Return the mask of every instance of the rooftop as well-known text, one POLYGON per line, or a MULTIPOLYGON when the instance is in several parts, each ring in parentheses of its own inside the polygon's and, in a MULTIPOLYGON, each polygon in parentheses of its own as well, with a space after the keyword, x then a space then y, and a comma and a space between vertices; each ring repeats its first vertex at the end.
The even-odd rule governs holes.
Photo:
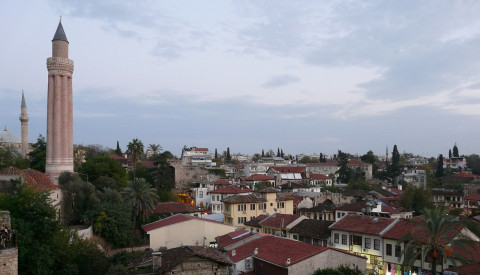
POLYGON ((213 190, 208 193, 213 194, 234 194, 245 193, 249 193, 253 191, 250 189, 246 189, 240 188, 236 186, 232 185, 228 185, 228 186, 223 187, 216 190, 213 190))
POLYGON ((300 236, 302 236, 317 239, 327 239, 330 235, 330 231, 329 226, 333 224, 333 221, 328 221, 309 219, 305 219, 293 227, 288 231, 291 233, 296 233, 300 236))
POLYGON ((177 214, 155 222, 147 224, 142 226, 142 229, 146 232, 147 232, 167 226, 187 221, 193 220, 197 220, 219 224, 221 224, 221 223, 211 220, 183 214, 177 214))
POLYGON ((253 194, 249 194, 245 195, 235 195, 228 197, 222 199, 221 201, 225 203, 250 203, 265 202, 267 201, 265 198, 259 197, 253 194))
POLYGON ((151 211, 154 213, 175 213, 173 214, 180 213, 189 213, 202 212, 202 210, 194 207, 190 205, 181 203, 179 202, 160 202, 158 203, 157 203, 154 210, 151 211))
POLYGON ((395 219, 389 218, 379 217, 375 217, 359 215, 353 215, 349 214, 334 223, 330 228, 332 230, 337 230, 375 235, 378 235, 390 225, 395 222, 395 219))
POLYGON ((183 246, 181 247, 173 248, 161 252, 161 260, 162 264, 158 271, 163 272, 167 272, 171 270, 176 266, 193 256, 197 256, 203 258, 222 264, 226 265, 230 265, 231 263, 223 254, 222 252, 216 249, 208 247, 196 246, 183 246))

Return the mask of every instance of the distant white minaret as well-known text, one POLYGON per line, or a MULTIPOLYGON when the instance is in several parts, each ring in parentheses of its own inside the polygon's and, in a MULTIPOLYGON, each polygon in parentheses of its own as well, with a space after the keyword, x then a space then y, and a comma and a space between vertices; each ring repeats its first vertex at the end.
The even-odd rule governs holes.
POLYGON ((28 124, 29 118, 27 112, 27 108, 24 95, 24 91, 22 89, 21 114, 19 118, 21 122, 21 142, 22 140, 21 149, 21 155, 25 158, 28 152, 28 124))

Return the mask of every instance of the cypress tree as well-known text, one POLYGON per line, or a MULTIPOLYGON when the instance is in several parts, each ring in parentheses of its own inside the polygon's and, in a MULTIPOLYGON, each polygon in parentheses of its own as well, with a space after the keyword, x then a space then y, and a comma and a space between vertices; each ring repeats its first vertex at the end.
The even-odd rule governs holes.
POLYGON ((459 153, 458 148, 455 142, 453 149, 453 152, 452 153, 453 157, 459 157, 459 153))
POLYGON ((218 159, 217 147, 216 149, 215 147, 215 159, 218 159))
POLYGON ((277 151, 277 155, 275 156, 280 157, 281 155, 280 154, 280 150, 278 146, 277 151))
POLYGON ((453 150, 449 149, 449 159, 453 158, 452 157, 452 151, 453 150))
POLYGON ((229 147, 227 147, 226 158, 227 161, 230 161, 231 159, 229 147))
POLYGON ((119 145, 119 141, 117 141, 117 146, 115 152, 118 156, 122 156, 123 154, 121 149, 119 145))
POLYGON ((444 170, 443 163, 443 156, 441 153, 438 158, 437 164, 436 177, 439 178, 443 177, 445 172, 444 170))
POLYGON ((261 156, 264 157, 265 157, 264 150, 265 149, 262 149, 262 153, 261 156))

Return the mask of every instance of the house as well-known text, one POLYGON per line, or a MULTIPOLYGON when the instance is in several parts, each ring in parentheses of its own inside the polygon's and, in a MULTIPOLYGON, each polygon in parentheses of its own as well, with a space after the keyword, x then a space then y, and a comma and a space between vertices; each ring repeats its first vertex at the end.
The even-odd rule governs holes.
POLYGON ((464 207, 464 194, 462 190, 458 190, 439 188, 432 188, 431 192, 432 194, 433 203, 438 205, 451 206, 458 209, 463 209, 464 207))
POLYGON ((133 166, 133 164, 131 165, 129 165, 129 160, 125 157, 123 156, 113 155, 108 156, 112 159, 116 160, 118 162, 123 166, 121 167, 128 168, 129 166, 133 166))
POLYGON ((369 163, 366 163, 356 159, 349 159, 347 165, 347 167, 353 170, 362 171, 360 172, 364 173, 365 177, 367 180, 372 178, 373 176, 373 165, 369 163))
POLYGON ((330 226, 331 233, 332 247, 336 248, 367 257, 367 269, 376 272, 383 270, 383 263, 384 247, 382 235, 386 232, 398 222, 398 219, 378 217, 354 215, 345 215, 330 226))
POLYGON ((332 186, 333 184, 333 178, 327 176, 323 174, 317 174, 311 173, 310 175, 309 173, 310 185, 315 186, 322 186, 320 185, 332 186))
MULTIPOLYGON (((404 258, 401 254, 404 248, 404 243, 397 243, 407 232, 412 232, 416 226, 416 224, 404 219, 398 219, 398 221, 382 235, 383 241, 384 256, 383 257, 383 271, 393 273, 399 270, 404 258)), ((458 231, 452 232, 451 239, 456 238, 460 234, 476 242, 475 247, 465 247, 470 250, 475 261, 480 261, 480 247, 479 238, 469 230, 459 224, 458 231)), ((417 270, 421 268, 423 273, 426 270, 431 270, 431 264, 427 261, 425 261, 427 255, 421 255, 413 264, 412 269, 417 270)), ((447 258, 438 265, 436 271, 440 272, 446 268, 455 265, 452 259, 447 258)), ((417 236, 422 236, 422 232, 418 231, 416 233, 417 236)), ((465 252, 456 251, 456 253, 463 253, 465 252)), ((468 258, 471 256, 464 255, 468 258)))
POLYGON ((311 174, 319 174, 328 175, 335 174, 338 170, 339 169, 338 162, 331 160, 326 160, 326 162, 314 163, 307 163, 306 166, 306 172, 310 173, 311 174))
POLYGON ((294 182, 288 181, 281 185, 280 187, 282 191, 283 192, 290 193, 294 193, 303 191, 308 192, 320 192, 322 188, 320 187, 322 186, 313 186, 308 184, 307 181, 301 182, 294 182))
POLYGON ((182 150, 181 158, 183 167, 184 166, 188 166, 211 167, 215 167, 217 163, 213 162, 212 163, 213 155, 209 152, 208 148, 203 148, 193 147, 187 148, 185 145, 182 150))
POLYGON ((177 214, 161 220, 141 226, 142 228, 149 236, 150 248, 157 252, 161 248, 168 248, 166 249, 189 245, 197 245, 204 246, 215 245, 217 236, 226 234, 235 230, 235 227, 210 220, 183 214, 177 214))
POLYGON ((426 171, 422 169, 412 168, 413 169, 408 169, 399 176, 399 180, 402 180, 408 183, 412 184, 416 187, 425 189, 427 186, 427 178, 426 171))
POLYGON ((302 181, 306 179, 306 167, 304 166, 271 166, 267 171, 267 175, 276 179, 276 185, 281 185, 285 183, 286 182, 304 182, 302 181))
POLYGON ((192 198, 196 207, 204 208, 208 209, 211 205, 210 191, 214 190, 214 184, 210 182, 202 181, 203 182, 198 182, 193 184, 193 187, 189 188, 192 192, 192 198))
POLYGON ((20 169, 13 167, 8 167, 0 171, 0 191, 5 188, 6 190, 10 188, 5 187, 11 184, 11 180, 20 180, 21 182, 25 182, 27 186, 32 187, 38 191, 47 191, 52 202, 52 205, 59 209, 63 196, 60 186, 54 184, 48 176, 43 173, 29 168, 27 169, 20 169))
POLYGON ((252 240, 227 251, 228 258, 234 263, 235 268, 233 274, 244 274, 248 272, 255 272, 255 274, 312 274, 316 269, 335 268, 347 264, 356 265, 363 273, 366 269, 365 258, 343 251, 320 246, 313 245, 289 239, 272 236, 262 236, 264 237, 252 240))
POLYGON ((293 199, 290 197, 284 197, 279 195, 277 190, 270 187, 259 191, 255 194, 241 195, 235 195, 221 199, 224 204, 224 223, 239 227, 243 227, 245 222, 251 220, 260 215, 265 214, 272 215, 276 213, 289 214, 293 214, 293 199))
POLYGON ((232 185, 220 185, 222 186, 226 186, 207 192, 210 196, 212 213, 215 214, 223 213, 224 209, 224 206, 221 200, 230 196, 244 194, 244 195, 249 194, 254 191, 253 190, 242 188, 232 185))
MULTIPOLYGON (((270 216, 263 215, 259 216, 260 220, 254 220, 258 221, 258 225, 256 225, 260 227, 259 231, 257 226, 254 230, 253 226, 249 227, 245 223, 247 231, 249 228, 252 232, 256 231, 259 232, 283 237, 287 237, 289 230, 303 220, 308 218, 304 216, 298 216, 291 214, 281 214, 277 213, 270 216)), ((257 224, 252 224, 253 225, 257 224)))
POLYGON ((450 158, 444 158, 443 163, 443 167, 447 169, 453 169, 462 170, 466 168, 467 166, 466 158, 462 157, 452 157, 450 158))
POLYGON ((480 198, 480 194, 470 194, 465 196, 465 208, 467 211, 467 213, 468 215, 480 213, 479 212, 480 198))
POLYGON ((330 242, 330 231, 329 226, 333 224, 333 221, 316 220, 308 219, 304 219, 288 230, 288 238, 301 241, 306 243, 323 246, 328 246, 330 242))
POLYGON ((233 263, 218 250, 213 248, 200 246, 182 246, 165 250, 161 252, 152 253, 153 267, 155 274, 220 274, 228 275, 228 269, 231 265, 233 263))
POLYGON ((404 211, 402 207, 398 209, 394 207, 388 205, 379 200, 370 200, 368 201, 363 201, 350 204, 335 208, 334 208, 336 220, 342 217, 349 214, 375 216, 393 218, 410 218, 414 214, 410 211, 404 211))
POLYGON ((331 221, 335 221, 335 213, 334 209, 335 207, 331 201, 328 200, 323 203, 317 204, 316 206, 309 208, 300 208, 299 210, 299 214, 307 217, 311 219, 318 220, 331 221))
POLYGON ((248 186, 251 189, 259 189, 256 187, 260 184, 265 186, 263 187, 268 187, 275 186, 275 178, 266 175, 260 174, 255 174, 250 176, 241 178, 241 184, 248 186))
POLYGON ((177 214, 185 214, 193 216, 201 217, 202 216, 204 211, 202 209, 196 208, 190 205, 181 203, 179 202, 160 202, 155 205, 155 207, 152 211, 152 213, 160 214, 160 216, 165 217, 177 214))

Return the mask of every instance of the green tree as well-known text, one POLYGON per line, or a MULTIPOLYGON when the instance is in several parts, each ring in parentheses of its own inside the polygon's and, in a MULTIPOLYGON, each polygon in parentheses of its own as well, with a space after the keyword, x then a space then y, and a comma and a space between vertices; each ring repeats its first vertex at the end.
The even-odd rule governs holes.
POLYGON ((265 157, 264 149, 262 149, 261 157, 265 157))
POLYGON ((338 181, 344 183, 348 183, 351 177, 352 172, 350 168, 347 166, 348 162, 348 155, 340 150, 338 150, 338 164, 339 168, 338 173, 339 174, 338 181))
POLYGON ((437 264, 442 264, 442 259, 446 257, 451 257, 463 263, 469 261, 465 257, 458 253, 452 253, 454 250, 463 251, 467 254, 471 254, 467 248, 469 247, 473 248, 474 243, 469 239, 460 233, 460 227, 457 222, 448 216, 448 209, 441 207, 436 207, 432 208, 424 208, 421 216, 408 221, 415 224, 413 231, 405 234, 397 243, 406 243, 402 254, 404 254, 404 265, 408 267, 412 266, 417 257, 425 257, 431 264, 431 274, 437 274, 437 264))
POLYGON ((149 145, 148 149, 152 151, 153 155, 153 159, 161 150, 162 152, 162 148, 160 144, 149 144, 149 145))
POLYGON ((33 144, 32 145, 33 150, 28 154, 30 161, 30 168, 41 172, 45 172, 46 160, 46 142, 45 138, 41 135, 39 135, 38 139, 37 137, 37 142, 33 144))
POLYGON ((334 268, 318 269, 312 274, 315 275, 363 275, 362 271, 357 267, 359 266, 354 265, 351 267, 348 265, 341 265, 337 268, 334 268))
POLYGON ((397 145, 394 145, 392 153, 391 164, 388 166, 387 171, 388 174, 391 179, 393 180, 398 176, 399 176, 401 171, 400 162, 400 155, 397 148, 397 145))
POLYGON ((449 159, 453 158, 452 157, 452 151, 453 150, 449 149, 449 159))
POLYGON ((82 174, 88 175, 89 181, 93 183, 96 187, 102 188, 101 184, 97 181, 101 177, 109 177, 115 180, 118 186, 125 187, 128 179, 127 173, 124 167, 117 161, 113 159, 108 156, 96 156, 86 160, 79 168, 78 172, 82 174))
POLYGON ((308 156, 303 156, 305 157, 301 157, 303 158, 299 160, 299 163, 304 163, 302 164, 311 163, 318 163, 317 159, 312 159, 312 158, 308 156))
POLYGON ((157 190, 151 186, 148 182, 141 178, 138 178, 133 181, 130 181, 128 185, 123 192, 126 202, 130 205, 132 210, 132 214, 133 224, 136 225, 137 219, 146 220, 149 212, 155 207, 155 204, 158 200, 157 190))
POLYGON ((280 157, 281 156, 280 153, 280 149, 278 146, 277 151, 276 157, 280 157))
POLYGON ((136 175, 136 164, 141 154, 143 154, 144 148, 143 142, 137 138, 134 138, 131 143, 130 141, 127 147, 127 151, 132 157, 134 164, 134 179, 136 175))
POLYGON ((225 158, 226 162, 232 161, 231 160, 230 150, 228 146, 227 148, 225 158))
POLYGON ((377 160, 376 156, 374 155, 373 151, 369 150, 365 155, 361 156, 361 161, 365 162, 366 163, 375 164, 375 163, 377 160))
POLYGON ((468 166, 471 170, 472 168, 472 173, 477 174, 475 175, 480 175, 480 156, 476 154, 472 154, 468 156, 466 156, 467 167, 468 166))
POLYGON ((401 198, 401 203, 403 207, 412 211, 414 215, 419 215, 422 210, 427 207, 431 207, 431 193, 427 190, 421 189, 423 188, 418 188, 410 184, 404 191, 401 198))
POLYGON ((218 159, 218 155, 217 148, 215 148, 215 155, 214 156, 215 160, 218 159))
POLYGON ((0 147, 0 170, 7 167, 14 166, 16 165, 17 160, 21 158, 21 154, 20 153, 16 148, 11 145, 1 144, 0 147))
POLYGON ((115 152, 117 156, 123 156, 123 153, 120 147, 119 142, 118 140, 117 143, 115 152))
POLYGON ((62 212, 64 220, 67 224, 81 224, 86 212, 95 209, 100 203, 100 199, 96 196, 95 187, 90 183, 85 182, 76 174, 68 172, 63 172, 58 179, 60 185, 64 191, 64 196, 62 202, 62 212))
POLYGON ((169 151, 165 151, 157 156, 154 161, 155 167, 151 172, 153 179, 153 185, 157 190, 158 194, 161 198, 162 201, 168 200, 170 197, 170 190, 175 187, 175 176, 173 168, 172 168, 167 160, 173 158, 173 155, 169 151))
POLYGON ((459 153, 458 148, 456 144, 455 142, 452 152, 453 157, 459 157, 459 153))
POLYGON ((444 168, 443 165, 444 159, 442 154, 440 154, 438 158, 436 174, 436 177, 439 178, 443 177, 445 174, 444 168))

